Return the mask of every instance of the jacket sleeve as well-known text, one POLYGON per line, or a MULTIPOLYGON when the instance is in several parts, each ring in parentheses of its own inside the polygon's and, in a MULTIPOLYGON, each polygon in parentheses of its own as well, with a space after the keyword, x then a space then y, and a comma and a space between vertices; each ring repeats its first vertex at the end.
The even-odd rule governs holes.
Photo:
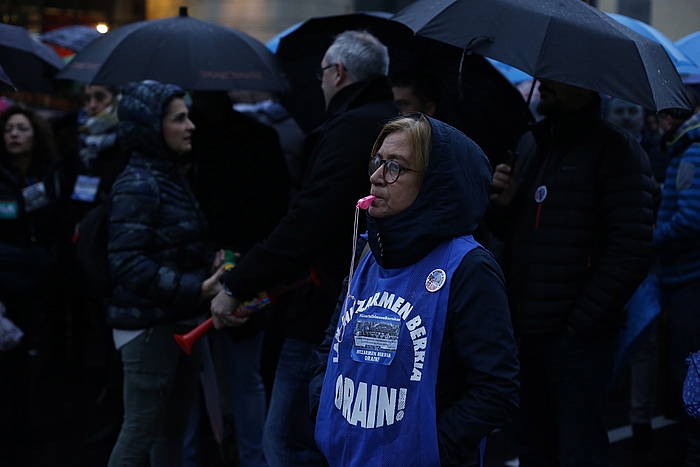
POLYGON ((505 425, 518 407, 519 392, 517 349, 513 333, 503 277, 499 267, 491 254, 480 248, 467 254, 454 274, 451 282, 445 343, 442 350, 456 356, 456 370, 447 375, 450 386, 464 388, 456 396, 454 402, 442 409, 438 417, 438 438, 443 465, 454 465, 460 451, 477 445, 481 439, 494 429, 505 425))
POLYGON ((304 178, 303 186, 295 197, 287 213, 266 240, 254 246, 237 267, 225 275, 224 280, 229 290, 238 298, 244 300, 263 290, 285 282, 306 271, 317 256, 325 250, 323 244, 324 238, 337 238, 338 225, 344 223, 344 219, 352 219, 354 206, 348 203, 358 192, 362 193, 362 184, 369 185, 366 168, 371 142, 379 131, 374 129, 377 119, 353 120, 352 132, 360 137, 348 138, 348 121, 341 119, 322 132, 314 147, 311 164, 304 178))
MULTIPOLYGON (((669 221, 657 224, 654 233, 654 245, 663 248, 667 246, 672 242, 696 238, 700 235, 700 143, 695 143, 688 148, 680 158, 675 183, 675 190, 671 195, 675 195, 675 211, 669 221)), ((665 208, 669 199, 664 199, 661 209, 665 208)), ((672 193, 665 191, 664 196, 672 193)))
POLYGON ((637 143, 629 139, 617 139, 606 146, 605 152, 599 156, 601 165, 598 172, 599 214, 602 224, 601 230, 602 234, 598 241, 598 252, 593 252, 589 272, 590 278, 576 303, 569 318, 568 326, 579 335, 590 336, 602 329, 608 329, 616 326, 620 312, 636 288, 647 274, 650 263, 653 217, 653 199, 656 188, 647 155, 637 143))
POLYGON ((182 273, 170 267, 156 263, 149 254, 153 247, 153 239, 159 234, 157 228, 158 224, 159 194, 157 182, 148 172, 139 172, 137 179, 122 178, 114 184, 112 196, 112 206, 109 218, 108 259, 113 282, 151 300, 156 304, 180 308, 195 307, 199 301, 203 277, 195 273, 182 273))

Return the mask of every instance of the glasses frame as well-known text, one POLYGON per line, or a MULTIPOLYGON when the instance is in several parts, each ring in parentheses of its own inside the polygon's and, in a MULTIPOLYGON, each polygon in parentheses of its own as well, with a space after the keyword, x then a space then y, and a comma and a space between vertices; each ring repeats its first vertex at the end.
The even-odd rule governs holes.
POLYGON ((372 157, 371 156, 368 167, 370 178, 381 166, 382 170, 382 178, 386 184, 392 184, 397 182, 403 172, 413 172, 418 173, 421 171, 404 167, 395 160, 393 159, 383 159, 378 155, 376 155, 372 157), (396 178, 391 181, 387 180, 387 169, 390 165, 398 168, 396 178), (380 161, 378 165, 376 164, 376 160, 380 161))

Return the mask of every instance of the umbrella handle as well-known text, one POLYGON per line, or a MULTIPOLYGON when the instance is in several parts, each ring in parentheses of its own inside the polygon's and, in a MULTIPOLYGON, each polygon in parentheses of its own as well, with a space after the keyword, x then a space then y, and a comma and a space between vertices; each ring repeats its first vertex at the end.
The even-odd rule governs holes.
POLYGON ((526 102, 528 106, 529 107, 531 103, 532 95, 533 97, 535 87, 538 80, 537 78, 533 78, 530 90, 529 89, 528 97, 526 102))
POLYGON ((458 85, 459 99, 461 103, 464 99, 463 82, 463 69, 464 59, 467 53, 472 53, 472 50, 476 48, 485 43, 494 43, 494 38, 489 36, 478 36, 472 38, 465 46, 462 52, 459 65, 458 76, 458 85))

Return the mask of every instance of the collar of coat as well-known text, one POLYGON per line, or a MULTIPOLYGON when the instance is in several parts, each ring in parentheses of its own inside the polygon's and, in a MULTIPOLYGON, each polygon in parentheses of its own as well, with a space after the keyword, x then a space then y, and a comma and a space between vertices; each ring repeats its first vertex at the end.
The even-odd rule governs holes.
POLYGON ((341 89, 337 93, 331 100, 326 112, 326 121, 337 115, 370 102, 373 102, 386 100, 393 101, 393 94, 388 80, 386 76, 377 76, 368 79, 353 83, 341 89))

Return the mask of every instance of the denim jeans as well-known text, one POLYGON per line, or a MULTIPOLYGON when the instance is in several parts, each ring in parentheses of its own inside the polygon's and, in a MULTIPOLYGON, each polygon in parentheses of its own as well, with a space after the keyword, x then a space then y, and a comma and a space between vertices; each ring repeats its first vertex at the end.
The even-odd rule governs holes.
POLYGON ((520 347, 521 381, 520 413, 517 422, 520 438, 520 467, 605 467, 609 466, 607 429, 603 419, 607 388, 613 364, 615 337, 608 336, 587 340, 568 334, 522 336, 520 347))
POLYGON ((264 429, 263 442, 266 460, 271 467, 301 467, 326 466, 325 459, 316 446, 314 438, 314 427, 311 419, 308 401, 308 388, 311 376, 309 361, 316 346, 309 342, 288 338, 283 342, 277 366, 269 409, 264 429))
POLYGON ((261 361, 264 337, 264 332, 259 332, 252 336, 239 340, 232 339, 229 335, 223 333, 217 337, 221 346, 222 364, 225 376, 224 386, 226 405, 225 418, 232 418, 239 451, 239 461, 241 467, 266 467, 262 444, 263 430, 265 421, 266 403, 266 394, 261 373, 261 361))
POLYGON ((182 455, 183 435, 199 373, 199 347, 195 345, 191 356, 185 355, 173 339, 172 335, 189 331, 190 326, 175 324, 164 324, 148 329, 120 349, 124 374, 123 396, 124 418, 119 436, 109 459, 108 467, 134 467, 145 465, 150 458, 150 467, 176 467, 181 465, 182 455))

